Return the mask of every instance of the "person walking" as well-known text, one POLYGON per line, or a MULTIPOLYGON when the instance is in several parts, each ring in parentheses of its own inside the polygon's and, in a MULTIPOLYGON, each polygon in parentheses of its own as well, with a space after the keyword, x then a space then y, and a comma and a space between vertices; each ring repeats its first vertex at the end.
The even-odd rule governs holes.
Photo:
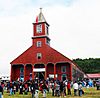
POLYGON ((10 96, 13 95, 13 85, 11 81, 10 84, 10 95, 9 93, 10 96))
POLYGON ((44 80, 42 86, 43 94, 43 98, 46 98, 46 92, 48 89, 46 84, 44 80))
POLYGON ((63 83, 63 92, 65 98, 66 96, 66 86, 64 81, 63 83))
POLYGON ((54 80, 51 80, 51 84, 50 82, 52 91, 52 96, 56 95, 54 93, 55 86, 54 88, 54 80))
POLYGON ((30 87, 32 95, 32 98, 34 98, 35 92, 35 84, 33 80, 32 83, 30 87))
POLYGON ((21 82, 19 86, 19 94, 23 94, 23 83, 21 82))
POLYGON ((78 91, 78 83, 75 81, 73 85, 74 91, 74 96, 77 96, 78 94, 77 95, 78 91))
POLYGON ((63 81, 61 81, 60 86, 60 97, 64 97, 64 86, 65 88, 63 81))
POLYGON ((55 83, 55 96, 59 96, 58 97, 60 96, 60 85, 57 83, 55 83))
POLYGON ((3 92, 3 88, 0 82, 0 98, 2 98, 3 92))
POLYGON ((79 96, 82 96, 82 83, 80 81, 78 86, 79 96))
POLYGON ((38 98, 39 96, 39 88, 38 81, 35 81, 34 85, 35 87, 35 98, 38 98))
POLYGON ((67 84, 67 89, 68 95, 71 95, 71 85, 69 80, 67 84))

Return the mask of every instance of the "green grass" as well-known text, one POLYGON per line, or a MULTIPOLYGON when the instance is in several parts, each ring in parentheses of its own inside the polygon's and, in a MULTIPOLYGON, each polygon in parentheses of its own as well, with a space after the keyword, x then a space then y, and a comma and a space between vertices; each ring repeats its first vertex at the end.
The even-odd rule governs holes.
MULTIPOLYGON (((96 88, 89 88, 87 89, 87 88, 83 88, 84 92, 86 93, 84 95, 83 94, 81 98, 100 98, 100 90, 96 90, 96 88)), ((17 92, 15 95, 9 96, 9 93, 6 93, 5 91, 3 96, 3 98, 31 98, 31 93, 28 93, 28 95, 25 95, 23 94, 23 95, 19 95, 17 92)), ((72 89, 72 95, 68 95, 65 97, 64 98, 80 98, 79 96, 74 96, 74 94, 73 94, 73 89, 72 89)), ((47 94, 47 98, 60 98, 60 97, 53 97, 51 96, 51 93, 49 93, 47 94)), ((41 93, 39 94, 39 98, 43 98, 41 93)), ((62 98, 63 98, 63 97, 62 98)))

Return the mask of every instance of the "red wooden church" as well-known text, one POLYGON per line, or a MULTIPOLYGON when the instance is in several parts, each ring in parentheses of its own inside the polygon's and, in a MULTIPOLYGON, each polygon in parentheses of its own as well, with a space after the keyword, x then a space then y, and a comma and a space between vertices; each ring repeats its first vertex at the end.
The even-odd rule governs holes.
POLYGON ((56 79, 56 78, 60 80, 66 80, 64 79, 72 80, 76 79, 80 77, 83 77, 83 73, 75 63, 71 60, 56 50, 51 47, 50 46, 49 29, 49 25, 45 19, 42 12, 42 9, 40 9, 40 12, 37 18, 35 23, 33 23, 33 33, 32 42, 32 46, 30 47, 24 52, 15 59, 10 63, 11 65, 11 77, 10 75, 11 80, 15 80, 22 79, 26 80, 33 79, 37 77, 41 79, 46 79, 47 77, 56 79))

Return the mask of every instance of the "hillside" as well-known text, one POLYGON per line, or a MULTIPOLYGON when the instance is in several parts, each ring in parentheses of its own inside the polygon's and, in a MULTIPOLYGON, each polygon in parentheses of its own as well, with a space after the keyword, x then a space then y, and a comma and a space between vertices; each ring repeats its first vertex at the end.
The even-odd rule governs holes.
POLYGON ((100 58, 94 58, 84 59, 76 58, 78 59, 73 59, 74 62, 86 73, 100 73, 100 58))

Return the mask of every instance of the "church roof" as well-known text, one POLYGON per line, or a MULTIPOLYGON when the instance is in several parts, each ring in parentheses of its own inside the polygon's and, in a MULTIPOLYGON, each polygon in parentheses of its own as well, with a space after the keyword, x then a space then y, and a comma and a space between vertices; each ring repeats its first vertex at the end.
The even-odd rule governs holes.
POLYGON ((71 60, 56 50, 51 47, 47 45, 43 48, 47 51, 42 51, 42 55, 43 55, 42 59, 38 60, 36 56, 36 55, 38 52, 40 48, 34 48, 34 46, 29 47, 28 49, 15 59, 10 63, 13 64, 27 64, 28 63, 33 64, 40 63, 45 64, 50 63, 54 63, 67 62, 72 63, 72 60, 71 60))

